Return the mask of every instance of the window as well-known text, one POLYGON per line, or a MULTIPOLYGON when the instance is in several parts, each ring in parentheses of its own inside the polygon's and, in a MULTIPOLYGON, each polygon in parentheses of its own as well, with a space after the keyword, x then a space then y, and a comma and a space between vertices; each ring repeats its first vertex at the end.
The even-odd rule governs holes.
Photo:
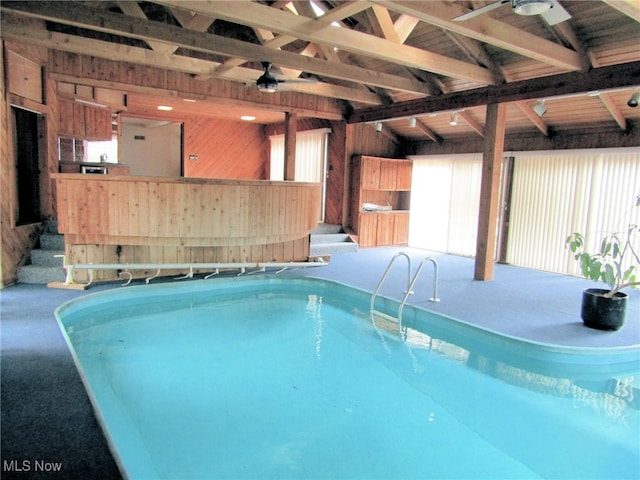
MULTIPOLYGON (((302 182, 317 182, 322 183, 321 213, 319 211, 319 220, 323 222, 324 216, 325 192, 325 185, 328 144, 328 134, 332 131, 328 129, 319 129, 310 131, 298 132, 296 136, 295 171, 295 181, 302 182)), ((271 136, 270 179, 280 181, 284 180, 284 135, 271 136)))
POLYGON ((566 237, 574 231, 586 232, 587 250, 593 251, 604 233, 620 231, 626 224, 633 223, 640 224, 640 211, 633 207, 636 196, 640 194, 640 163, 638 154, 620 150, 607 152, 589 151, 581 152, 521 154, 515 160, 507 258, 507 262, 516 265, 569 274, 578 274, 578 267, 569 250, 563 247, 566 237))
POLYGON ((413 163, 409 244, 414 247, 468 256, 475 255, 476 247, 482 156, 475 155, 451 158, 414 158, 413 163))

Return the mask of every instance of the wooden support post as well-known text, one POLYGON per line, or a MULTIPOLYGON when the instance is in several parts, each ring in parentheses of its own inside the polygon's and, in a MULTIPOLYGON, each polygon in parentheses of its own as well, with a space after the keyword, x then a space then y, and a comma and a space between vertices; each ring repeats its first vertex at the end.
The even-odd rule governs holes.
POLYGON ((487 106, 485 133, 485 140, 483 156, 477 240, 474 279, 479 280, 492 280, 494 272, 494 260, 496 248, 496 232, 499 209, 499 197, 501 174, 501 165, 504 147, 506 104, 493 104, 487 106))
POLYGON ((288 112, 285 115, 284 151, 284 180, 295 181, 295 156, 296 146, 297 124, 297 114, 288 112))

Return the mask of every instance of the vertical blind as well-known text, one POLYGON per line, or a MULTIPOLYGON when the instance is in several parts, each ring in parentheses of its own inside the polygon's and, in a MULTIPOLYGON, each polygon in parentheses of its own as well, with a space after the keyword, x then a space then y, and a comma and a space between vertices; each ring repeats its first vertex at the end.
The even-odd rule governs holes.
POLYGON ((518 154, 515 161, 512 194, 509 236, 507 248, 507 262, 515 265, 569 274, 579 274, 579 267, 564 244, 566 237, 576 231, 585 233, 588 251, 596 250, 602 237, 608 233, 623 231, 629 223, 640 224, 640 208, 635 208, 635 199, 640 193, 640 155, 628 151, 588 152, 518 154))
POLYGON ((415 247, 467 256, 475 255, 479 204, 482 155, 476 155, 452 158, 413 158, 409 244, 415 247))
MULTIPOLYGON (((585 233, 588 251, 598 250, 601 238, 608 233, 624 231, 629 224, 640 224, 640 208, 635 208, 635 201, 640 192, 640 155, 632 150, 621 150, 603 151, 539 152, 515 154, 510 207, 510 215, 506 257, 507 264, 574 275, 580 274, 578 265, 564 243, 567 236, 576 231, 585 233)), ((467 256, 475 256, 480 188, 482 155, 473 156, 413 158, 413 171, 409 244, 415 247, 467 256)), ((640 250, 639 239, 635 239, 635 249, 640 250)))

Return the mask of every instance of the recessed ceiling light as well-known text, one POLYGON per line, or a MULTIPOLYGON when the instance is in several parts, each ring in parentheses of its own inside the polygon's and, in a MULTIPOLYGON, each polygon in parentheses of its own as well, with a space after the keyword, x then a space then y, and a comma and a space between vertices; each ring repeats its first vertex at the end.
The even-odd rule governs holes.
POLYGON ((184 98, 183 101, 189 103, 196 103, 196 100, 187 98, 184 98))
POLYGON ((157 107, 158 110, 165 111, 169 111, 173 110, 173 107, 169 106, 161 105, 157 107))
POLYGON ((255 116, 249 115, 244 115, 240 117, 242 119, 240 120, 249 121, 253 121, 257 118, 255 116))

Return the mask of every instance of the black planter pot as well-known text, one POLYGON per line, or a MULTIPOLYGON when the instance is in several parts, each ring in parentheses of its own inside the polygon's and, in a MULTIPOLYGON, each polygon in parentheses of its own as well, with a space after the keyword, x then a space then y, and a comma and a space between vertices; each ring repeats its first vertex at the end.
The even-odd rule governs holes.
POLYGON ((594 288, 590 288, 583 291, 581 317, 585 325, 592 328, 603 330, 617 330, 621 328, 625 321, 628 295, 618 291, 611 299, 603 296, 610 290, 594 288))

